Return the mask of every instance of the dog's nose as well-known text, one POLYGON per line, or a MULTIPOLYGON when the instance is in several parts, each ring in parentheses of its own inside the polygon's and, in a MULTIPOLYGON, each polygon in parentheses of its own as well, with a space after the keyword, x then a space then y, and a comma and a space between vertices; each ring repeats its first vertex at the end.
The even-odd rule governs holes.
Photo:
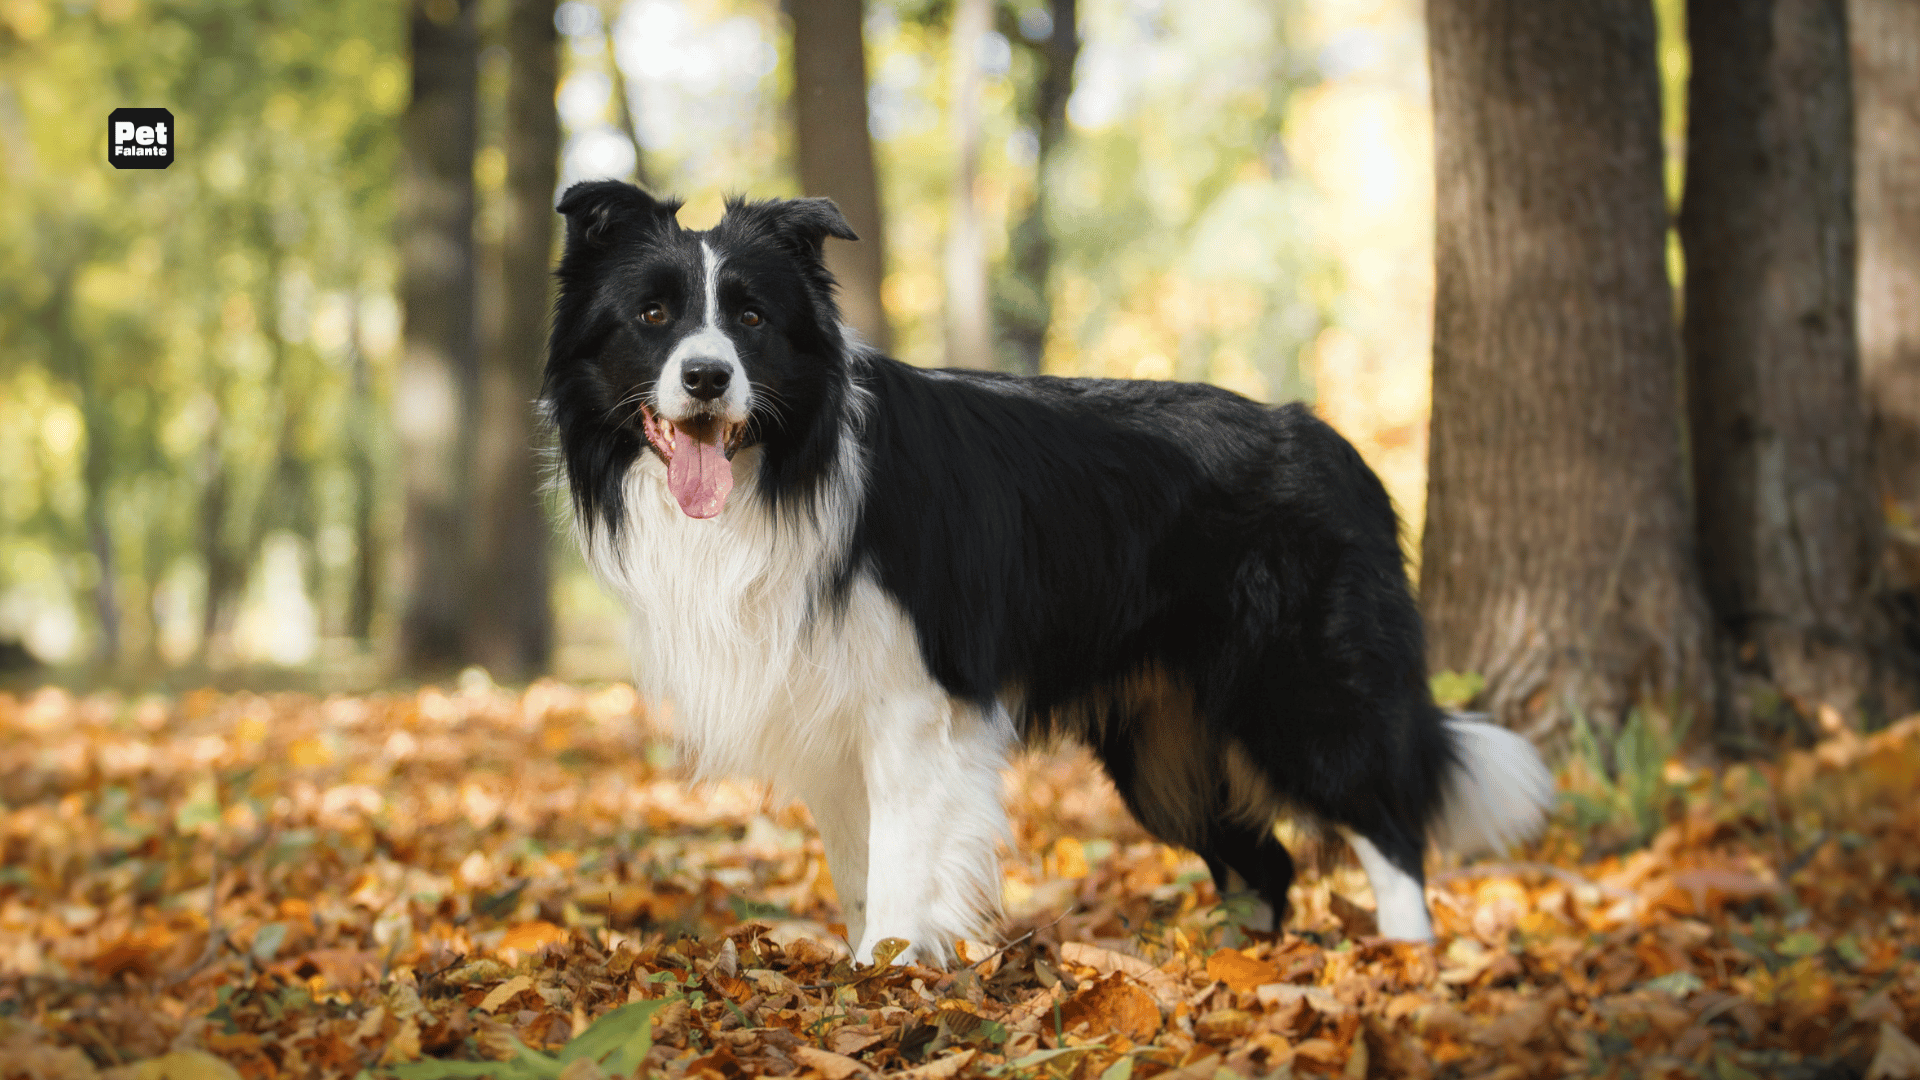
POLYGON ((683 366, 681 381, 686 391, 697 400, 712 401, 726 392, 731 379, 731 366, 725 363, 713 360, 692 360, 683 366))

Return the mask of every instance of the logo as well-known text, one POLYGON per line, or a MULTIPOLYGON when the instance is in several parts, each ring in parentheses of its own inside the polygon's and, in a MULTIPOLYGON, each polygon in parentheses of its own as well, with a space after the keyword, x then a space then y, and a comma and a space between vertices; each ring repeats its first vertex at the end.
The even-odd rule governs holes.
POLYGON ((165 169, 173 163, 176 137, 173 114, 165 108, 118 108, 110 114, 108 128, 110 164, 119 169, 165 169))

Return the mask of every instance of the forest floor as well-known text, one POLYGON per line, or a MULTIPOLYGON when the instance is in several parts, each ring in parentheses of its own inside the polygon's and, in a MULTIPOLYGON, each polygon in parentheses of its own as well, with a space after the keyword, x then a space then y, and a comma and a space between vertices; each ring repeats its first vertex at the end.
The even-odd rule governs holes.
POLYGON ((471 678, 463 690, 346 697, 193 693, 176 698, 74 697, 56 689, 0 698, 0 1077, 186 1080, 307 1076, 555 1078, 582 1080, 646 1069, 652 1077, 1033 1077, 1122 1080, 1132 1077, 1920 1077, 1920 716, 1866 737, 1832 726, 1825 741, 1763 765, 1704 770, 1616 746, 1617 776, 1577 763, 1563 774, 1564 806, 1543 841, 1504 860, 1434 869, 1430 893, 1440 941, 1432 948, 1375 939, 1365 876, 1330 856, 1305 858, 1287 934, 1249 937, 1233 926, 1197 859, 1143 835, 1089 759, 1068 751, 1023 757, 1007 778, 1016 841, 1005 862, 1006 938, 964 947, 969 967, 853 969, 832 932, 837 906, 807 814, 746 785, 689 786, 629 690, 540 684, 516 695, 471 678))

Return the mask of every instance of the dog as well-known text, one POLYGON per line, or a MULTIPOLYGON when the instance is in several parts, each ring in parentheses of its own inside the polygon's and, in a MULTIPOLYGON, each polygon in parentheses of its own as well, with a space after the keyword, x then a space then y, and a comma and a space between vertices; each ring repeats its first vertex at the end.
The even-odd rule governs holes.
POLYGON ((1091 746, 1139 823, 1159 838, 1199 853, 1223 895, 1251 889, 1257 929, 1278 929, 1295 869, 1272 827, 1281 814, 1302 814, 1344 835, 1372 883, 1383 936, 1431 939, 1422 863, 1430 837, 1460 851, 1503 846, 1537 832, 1555 795, 1552 777, 1531 745, 1513 732, 1436 708, 1428 686, 1421 622, 1403 565, 1397 518, 1382 484, 1347 441, 1300 404, 1272 408, 1209 385, 917 369, 864 346, 841 324, 823 245, 856 236, 828 199, 729 200, 722 221, 705 233, 679 226, 678 207, 621 181, 591 181, 569 187, 557 207, 567 223, 543 392, 579 542, 598 579, 630 610, 634 672, 643 697, 671 701, 684 750, 700 776, 748 775, 807 803, 817 823, 857 961, 891 937, 912 943, 898 960, 947 963, 956 940, 985 933, 998 913, 1001 769, 1013 744, 1071 737, 1091 746))

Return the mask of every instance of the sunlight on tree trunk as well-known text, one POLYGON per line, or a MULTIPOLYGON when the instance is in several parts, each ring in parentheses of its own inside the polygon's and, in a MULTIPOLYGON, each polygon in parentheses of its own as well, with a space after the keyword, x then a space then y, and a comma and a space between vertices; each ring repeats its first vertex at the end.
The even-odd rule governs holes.
POLYGON ((454 666, 465 661, 472 493, 467 477, 479 367, 475 324, 474 163, 477 134, 477 40, 475 0, 416 0, 412 8, 413 96, 404 119, 401 244, 404 342, 395 406, 405 484, 401 595, 403 600, 398 656, 402 669, 422 672, 454 666))
MULTIPOLYGON (((1735 671, 1768 679, 1808 719, 1824 703, 1855 719, 1863 707, 1874 713, 1875 656, 1891 645, 1872 596, 1881 535, 1872 492, 1854 318, 1855 270, 1852 116, 1844 0, 1694 0, 1687 15, 1692 57, 1685 197, 1679 225, 1686 255, 1685 339, 1700 561, 1716 619, 1735 652, 1735 671)), ((1727 703, 1739 710, 1747 694, 1727 703)))
POLYGON ((945 315, 946 364, 957 367, 987 369, 995 367, 983 222, 976 191, 983 130, 983 82, 979 52, 982 37, 991 29, 992 0, 956 0, 951 31, 949 121, 954 147, 954 166, 944 255, 946 286, 945 315))
POLYGON ((1678 352, 1664 261, 1666 222, 1653 16, 1645 0, 1543 6, 1528 0, 1431 0, 1429 14, 1437 160, 1436 293, 1430 476, 1421 588, 1434 668, 1479 672, 1487 681, 1481 704, 1540 742, 1557 743, 1576 714, 1606 726, 1646 698, 1698 710, 1711 701, 1706 613, 1696 577, 1681 462, 1678 352))
POLYGON ((511 68, 504 116, 507 166, 505 232, 499 263, 501 290, 498 338, 483 353, 477 488, 476 604, 469 653, 500 677, 521 680, 545 671, 551 657, 553 634, 548 543, 551 526, 541 495, 533 446, 532 403, 538 394, 548 310, 560 125, 554 104, 558 63, 553 0, 513 0, 507 32, 511 68))
POLYGON ((602 0, 600 8, 607 70, 612 86, 611 109, 615 115, 616 126, 631 144, 634 150, 634 165, 631 178, 636 185, 652 189, 645 165, 645 151, 638 131, 632 83, 619 63, 615 31, 621 4, 610 0, 602 0))
POLYGON ((862 0, 805 0, 787 5, 793 24, 794 111, 797 169, 804 194, 832 198, 860 239, 854 243, 830 243, 826 248, 826 264, 837 280, 843 317, 868 343, 886 352, 892 348, 892 335, 882 298, 885 264, 884 231, 872 142, 869 128, 862 0))
POLYGON ((1848 5, 1856 107, 1859 256, 1858 311, 1861 360, 1871 416, 1878 494, 1890 525, 1886 571, 1913 648, 1920 649, 1920 4, 1909 0, 1850 0, 1848 5))
POLYGON ((1051 31, 1035 50, 1041 62, 1041 73, 1033 95, 1032 121, 1037 138, 1033 196, 1010 241, 1012 249, 1012 296, 1005 297, 1001 306, 1004 333, 1022 373, 1037 374, 1041 371, 1051 314, 1050 284, 1054 244, 1049 219, 1050 190, 1047 167, 1054 151, 1066 134, 1066 104, 1072 93, 1074 69, 1079 50, 1077 0, 1051 0, 1047 7, 1051 31))

